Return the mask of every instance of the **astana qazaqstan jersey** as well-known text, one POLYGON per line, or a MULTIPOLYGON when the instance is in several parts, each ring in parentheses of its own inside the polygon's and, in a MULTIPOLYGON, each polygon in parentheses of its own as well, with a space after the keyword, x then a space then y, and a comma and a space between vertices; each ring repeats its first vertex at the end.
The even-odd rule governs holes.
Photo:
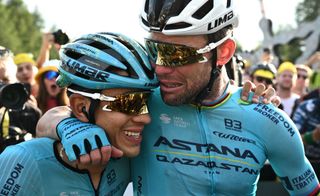
POLYGON ((130 180, 129 160, 126 158, 122 158, 118 160, 111 160, 101 175, 101 181, 96 191, 90 179, 89 173, 85 170, 81 170, 71 167, 62 161, 55 147, 56 143, 52 140, 48 138, 38 138, 12 146, 7 147, 0 155, 0 167, 1 171, 0 178, 0 196, 6 195, 29 196, 92 196, 96 195, 103 196, 122 196, 130 180))
POLYGON ((303 196, 315 194, 319 189, 319 183, 313 169, 304 154, 303 145, 298 131, 291 119, 282 111, 270 104, 266 105, 260 104, 245 104, 240 101, 241 89, 229 86, 223 96, 214 102, 205 106, 184 105, 175 107, 164 104, 158 90, 154 94, 149 101, 152 120, 151 124, 145 127, 143 134, 142 150, 139 156, 134 159, 131 171, 133 175, 133 184, 135 195, 170 196, 181 196, 188 195, 205 196, 214 195, 218 196, 227 195, 255 195, 260 170, 268 160, 284 186, 291 195, 299 195, 303 196))

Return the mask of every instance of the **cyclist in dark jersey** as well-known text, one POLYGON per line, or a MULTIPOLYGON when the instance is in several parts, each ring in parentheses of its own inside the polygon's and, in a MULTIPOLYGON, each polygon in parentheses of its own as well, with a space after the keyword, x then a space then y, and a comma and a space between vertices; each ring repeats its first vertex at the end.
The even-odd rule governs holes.
MULTIPOLYGON (((62 142, 71 142, 77 132, 85 132, 87 140, 94 139, 98 145, 93 147, 110 146, 107 140, 98 140, 107 134, 111 144, 123 152, 124 158, 110 160, 107 166, 102 162, 98 162, 85 165, 69 161, 67 157, 78 156, 77 152, 69 155, 70 149, 64 149, 61 143, 48 138, 39 138, 8 147, 0 156, 0 195, 123 195, 130 180, 129 157, 135 156, 140 152, 141 133, 145 125, 150 122, 146 102, 152 88, 156 87, 158 83, 144 49, 135 41, 119 34, 107 33, 89 34, 81 37, 73 42, 64 46, 60 52, 61 60, 57 82, 61 87, 67 87, 72 113, 71 117, 67 118, 58 125, 60 131, 68 128, 70 126, 75 128, 74 132, 64 136, 62 142), (95 127, 103 131, 97 134, 95 127)), ((78 147, 73 146, 73 151, 78 152, 84 149, 89 152, 90 148, 86 141, 78 147)))

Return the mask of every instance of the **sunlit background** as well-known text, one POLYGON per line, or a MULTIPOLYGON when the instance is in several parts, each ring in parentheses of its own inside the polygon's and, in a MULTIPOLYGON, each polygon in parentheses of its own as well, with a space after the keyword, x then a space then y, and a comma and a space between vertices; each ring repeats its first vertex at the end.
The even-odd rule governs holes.
MULTIPOLYGON (((142 4, 142 0, 80 0, 57 0, 53 1, 43 0, 24 0, 30 11, 38 10, 45 21, 46 28, 43 31, 49 31, 54 26, 63 30, 72 38, 77 37, 82 34, 103 31, 117 31, 132 36, 136 39, 141 40, 145 35, 145 33, 138 23, 138 15, 142 4)), ((245 50, 250 50, 256 48, 263 39, 263 35, 259 27, 259 21, 262 16, 260 4, 262 0, 239 0, 240 25, 235 34, 237 40, 245 50)), ((295 11, 297 4, 302 0, 263 0, 266 17, 272 20, 275 31, 288 25, 296 28, 295 17, 295 11)))

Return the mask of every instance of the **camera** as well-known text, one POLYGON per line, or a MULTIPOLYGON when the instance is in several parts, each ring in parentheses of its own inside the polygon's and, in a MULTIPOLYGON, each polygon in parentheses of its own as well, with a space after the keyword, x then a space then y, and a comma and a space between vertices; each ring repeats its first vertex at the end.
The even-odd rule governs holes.
POLYGON ((9 109, 19 109, 23 108, 24 105, 27 100, 28 100, 29 94, 27 87, 23 84, 19 83, 7 84, 0 83, 0 105, 1 107, 5 107, 9 109))
POLYGON ((63 45, 69 42, 69 38, 67 34, 61 31, 63 30, 60 29, 52 33, 54 37, 54 42, 60 45, 63 45))

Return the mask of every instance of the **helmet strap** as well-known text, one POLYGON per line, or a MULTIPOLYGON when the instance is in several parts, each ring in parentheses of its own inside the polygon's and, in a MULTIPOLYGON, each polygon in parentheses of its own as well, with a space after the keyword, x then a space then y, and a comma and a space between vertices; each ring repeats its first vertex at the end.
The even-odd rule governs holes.
POLYGON ((89 123, 94 124, 95 124, 95 109, 98 105, 100 101, 99 100, 91 99, 90 100, 91 102, 90 103, 89 112, 87 116, 87 117, 89 121, 89 123))
POLYGON ((196 103, 201 104, 202 101, 211 93, 213 85, 215 81, 219 76, 221 72, 221 66, 218 66, 216 65, 217 61, 217 49, 214 49, 212 52, 213 55, 211 59, 212 59, 212 68, 209 81, 208 82, 205 88, 201 90, 201 91, 197 96, 195 100, 196 103))

